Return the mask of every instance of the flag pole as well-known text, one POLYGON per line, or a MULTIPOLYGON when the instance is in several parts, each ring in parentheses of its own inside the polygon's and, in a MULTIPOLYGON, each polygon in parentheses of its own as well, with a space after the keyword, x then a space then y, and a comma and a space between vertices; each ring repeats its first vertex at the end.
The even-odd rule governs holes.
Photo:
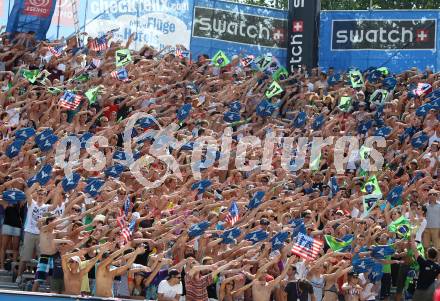
POLYGON ((60 20, 61 10, 62 0, 59 0, 59 8, 58 13, 57 28, 57 41, 59 37, 60 25, 60 20))

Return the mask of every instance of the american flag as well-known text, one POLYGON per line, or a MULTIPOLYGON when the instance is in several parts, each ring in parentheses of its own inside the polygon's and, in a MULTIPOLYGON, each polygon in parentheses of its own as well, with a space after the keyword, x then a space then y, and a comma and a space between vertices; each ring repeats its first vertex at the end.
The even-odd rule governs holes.
POLYGON ((426 95, 432 92, 432 86, 430 84, 426 83, 419 83, 414 91, 414 94, 418 95, 416 96, 426 95))
POLYGON ((82 97, 79 95, 77 95, 70 91, 66 91, 62 97, 60 99, 59 104, 60 106, 69 110, 74 110, 78 107, 82 100, 82 97))
POLYGON ((89 48, 94 51, 103 51, 107 49, 108 48, 107 43, 107 38, 104 34, 104 36, 95 39, 90 42, 90 46, 89 48))
POLYGON ((65 45, 61 45, 59 46, 55 46, 53 47, 49 46, 48 49, 54 56, 59 57, 61 56, 65 48, 65 45))
POLYGON ((231 225, 232 227, 239 219, 239 209, 236 202, 234 201, 233 201, 229 209, 228 213, 225 218, 225 221, 231 225))
POLYGON ((124 68, 122 69, 121 69, 111 72, 111 76, 116 79, 123 81, 129 81, 128 74, 127 70, 124 68))
POLYGON ((127 243, 131 240, 131 232, 127 223, 125 219, 126 219, 126 217, 125 213, 121 208, 117 217, 117 223, 121 230, 121 236, 126 244, 127 243))
POLYGON ((292 253, 307 260, 313 260, 317 258, 321 249, 323 245, 323 242, 319 240, 313 238, 302 233, 298 233, 297 240, 294 244, 292 249, 292 253))

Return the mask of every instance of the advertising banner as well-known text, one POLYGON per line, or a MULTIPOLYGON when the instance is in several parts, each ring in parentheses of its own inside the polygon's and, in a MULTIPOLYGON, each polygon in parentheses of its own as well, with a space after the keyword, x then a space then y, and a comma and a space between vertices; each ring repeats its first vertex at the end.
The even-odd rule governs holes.
POLYGON ((386 67, 396 72, 402 71, 412 67, 417 67, 422 70, 429 68, 439 71, 440 61, 438 50, 440 46, 440 40, 438 35, 440 11, 398 11, 394 11, 325 12, 321 13, 320 45, 319 50, 319 65, 324 66, 331 66, 339 70, 345 70, 351 66, 355 66, 364 69, 371 67, 386 67))
POLYGON ((88 0, 88 19, 94 21, 89 21, 85 31, 94 36, 99 36, 103 34, 108 30, 120 28, 113 36, 117 40, 127 41, 131 34, 135 32, 134 41, 131 46, 133 49, 139 49, 146 44, 150 45, 158 49, 162 49, 166 46, 173 46, 180 44, 189 49, 190 44, 193 4, 193 0, 126 0, 122 1, 110 0, 88 0))
POLYGON ((283 63, 286 59, 286 42, 287 12, 259 7, 221 1, 203 0, 196 0, 194 5, 191 47, 193 59, 201 54, 207 54, 211 57, 220 50, 230 57, 235 54, 254 55, 254 56, 265 55, 269 53, 283 63))
POLYGON ((35 32, 36 38, 40 40, 46 38, 46 34, 51 23, 51 19, 55 8, 56 0, 16 0, 10 13, 7 24, 6 30, 11 33, 16 32, 35 32))
POLYGON ((316 66, 318 59, 318 52, 319 14, 320 6, 318 0, 289 0, 288 35, 287 53, 288 55, 287 63, 289 72, 294 72, 294 69, 300 66, 304 65, 308 68, 316 66))

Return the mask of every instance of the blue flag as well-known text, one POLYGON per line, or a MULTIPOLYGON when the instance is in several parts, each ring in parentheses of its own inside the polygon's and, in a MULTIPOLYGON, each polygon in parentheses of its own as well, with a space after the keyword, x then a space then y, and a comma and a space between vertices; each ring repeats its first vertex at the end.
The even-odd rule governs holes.
POLYGON ((54 144, 58 141, 58 137, 54 134, 52 129, 45 129, 39 134, 35 137, 35 141, 40 150, 44 152, 50 150, 54 144))
POLYGON ((440 98, 440 88, 438 89, 437 89, 428 94, 426 97, 427 98, 431 99, 431 100, 436 98, 440 98))
POLYGON ((234 228, 223 232, 220 237, 221 238, 224 240, 222 242, 226 244, 231 244, 235 242, 235 239, 241 235, 241 230, 238 228, 234 228))
POLYGON ((426 103, 422 105, 416 110, 416 116, 421 117, 425 117, 429 112, 432 108, 432 107, 431 103, 426 103))
POLYGON ((208 221, 204 221, 197 224, 192 225, 189 229, 188 232, 189 237, 191 237, 191 238, 200 236, 209 228, 210 224, 208 221))
POLYGON ((22 146, 24 145, 25 141, 20 139, 16 139, 10 144, 9 144, 7 148, 5 153, 8 158, 13 158, 18 155, 21 150, 22 146))
POLYGON ((301 128, 306 124, 307 120, 307 113, 303 111, 299 112, 294 121, 293 124, 295 128, 301 128))
POLYGON ((394 90, 397 84, 397 80, 395 78, 391 77, 387 77, 382 81, 383 87, 384 89, 389 90, 394 90))
POLYGON ((9 189, 4 191, 3 190, 2 196, 5 201, 12 204, 20 202, 26 199, 26 196, 24 192, 20 190, 16 189, 9 189))
POLYGON ((312 125, 312 129, 315 130, 315 131, 320 129, 325 122, 325 118, 323 114, 321 114, 315 118, 312 125))
POLYGON ((105 175, 108 177, 119 178, 120 174, 124 171, 124 166, 120 164, 116 164, 110 167, 105 170, 105 175))
POLYGON ((331 177, 330 181, 330 185, 332 196, 333 198, 339 190, 339 188, 336 177, 331 177))
POLYGON ((194 148, 194 146, 195 142, 191 141, 189 142, 188 142, 183 145, 182 144, 181 150, 193 150, 194 148))
POLYGON ((411 141, 412 146, 415 148, 420 148, 424 146, 428 141, 429 140, 429 136, 422 132, 421 134, 417 135, 417 137, 413 137, 411 141))
POLYGON ((390 256, 394 254, 395 253, 395 249, 392 246, 388 245, 376 245, 378 246, 373 246, 371 252, 371 256, 376 259, 385 259, 386 256, 390 256))
POLYGON ((381 280, 383 276, 383 267, 381 263, 377 263, 377 261, 373 266, 368 276, 369 280, 373 283, 377 282, 381 280))
POLYGON ((266 239, 268 237, 268 233, 266 231, 262 230, 256 230, 245 235, 245 240, 251 241, 254 245, 255 244, 266 239))
POLYGON ((273 236, 271 240, 272 246, 272 250, 278 250, 283 247, 284 243, 287 239, 289 235, 288 232, 280 232, 273 236))
POLYGON ((225 113, 223 118, 225 122, 231 123, 235 122, 240 121, 240 114, 236 112, 229 111, 225 113))
POLYGON ((293 229, 292 232, 292 237, 294 237, 298 236, 299 233, 306 234, 306 230, 305 226, 304 221, 301 217, 300 219, 294 219, 289 222, 293 229))
POLYGON ((431 109, 434 110, 440 110, 440 98, 436 98, 438 99, 435 99, 428 103, 431 105, 431 109))
POLYGON ((378 129, 377 129, 375 133, 374 132, 374 136, 381 136, 385 138, 386 138, 391 134, 392 130, 392 128, 390 127, 382 127, 378 129))
POLYGON ((177 119, 181 122, 187 118, 190 114, 192 107, 193 106, 189 103, 188 103, 186 104, 185 104, 178 110, 177 115, 177 119))
POLYGON ((375 261, 370 257, 360 258, 359 256, 355 255, 352 260, 353 269, 355 273, 363 273, 367 272, 375 265, 375 261))
POLYGON ((329 86, 332 86, 338 83, 341 79, 341 75, 339 74, 335 74, 333 75, 328 78, 328 82, 329 86))
POLYGON ((118 160, 125 161, 126 159, 126 155, 124 151, 116 150, 118 151, 115 151, 113 155, 113 159, 118 160))
POLYGON ((357 129, 358 133, 361 134, 366 134, 370 128, 371 128, 373 124, 372 120, 367 120, 369 121, 365 121, 361 122, 357 129))
POLYGON ((31 137, 35 135, 36 132, 34 128, 28 127, 27 128, 23 128, 16 131, 15 133, 15 137, 18 139, 25 140, 25 141, 31 137))
POLYGON ((212 181, 208 179, 204 179, 204 180, 199 181, 192 184, 191 189, 192 190, 198 190, 198 194, 201 194, 205 192, 207 188, 211 186, 212 185, 212 181))
POLYGON ((370 83, 374 83, 374 84, 378 82, 382 77, 382 73, 378 70, 375 70, 368 74, 367 78, 370 83))
POLYGON ((70 177, 66 176, 64 177, 62 181, 62 185, 64 192, 67 192, 77 187, 78 184, 80 179, 81 178, 79 173, 75 172, 74 171, 70 177))
POLYGON ((392 206, 393 207, 397 206, 403 192, 404 188, 402 185, 398 185, 398 186, 393 187, 389 192, 386 199, 392 206))
POLYGON ((273 114, 277 107, 276 106, 271 104, 268 100, 264 99, 259 104, 256 109, 256 114, 261 117, 266 118, 264 117, 269 117, 273 114))
POLYGON ((400 135, 399 134, 399 139, 402 144, 406 139, 406 138, 411 137, 416 133, 416 128, 414 127, 408 127, 410 128, 405 128, 404 132, 400 135))
POLYGON ((229 109, 232 113, 233 112, 239 113, 241 109, 241 103, 239 101, 235 101, 233 102, 229 105, 229 109))
POLYGON ((81 148, 85 148, 86 146, 87 141, 92 137, 93 137, 93 134, 89 132, 84 132, 86 133, 83 133, 81 137, 79 139, 81 144, 81 148))
POLYGON ((48 164, 47 164, 41 168, 39 172, 35 175, 36 179, 36 181, 40 183, 41 187, 42 186, 46 185, 49 181, 51 177, 52 173, 52 166, 48 164))
POLYGON ((88 193, 91 197, 95 197, 98 195, 99 191, 104 184, 105 182, 104 180, 98 179, 95 178, 89 182, 88 183, 84 190, 84 192, 88 193))
POLYGON ((262 202, 265 195, 265 192, 263 191, 257 191, 252 198, 247 206, 249 209, 253 209, 258 207, 262 202))
POLYGON ((136 124, 145 129, 148 128, 152 127, 156 125, 154 118, 150 117, 141 117, 143 118, 139 118, 136 122, 136 124))

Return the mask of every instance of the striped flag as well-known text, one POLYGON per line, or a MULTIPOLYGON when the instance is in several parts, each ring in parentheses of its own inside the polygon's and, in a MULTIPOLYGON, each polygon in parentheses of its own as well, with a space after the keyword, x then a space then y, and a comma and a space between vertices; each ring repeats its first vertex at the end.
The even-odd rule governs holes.
POLYGON ((62 54, 66 46, 65 45, 61 45, 59 46, 55 46, 53 47, 49 46, 48 49, 55 57, 60 57, 62 54))
POLYGON ((307 260, 312 260, 316 259, 323 245, 323 242, 319 240, 313 238, 302 233, 298 233, 297 240, 294 244, 292 249, 292 253, 298 256, 307 260))
POLYGON ((128 73, 126 69, 124 68, 111 72, 111 76, 116 79, 126 82, 129 81, 128 73))
POLYGON ((82 97, 79 95, 77 95, 70 91, 66 91, 60 99, 59 104, 60 106, 69 110, 74 110, 78 107, 82 100, 82 97))
POLYGON ((121 208, 117 217, 117 223, 121 230, 121 236, 126 244, 127 243, 131 240, 131 232, 127 223, 125 219, 126 219, 126 217, 125 213, 121 208))
POLYGON ((90 44, 89 48, 94 51, 103 51, 107 49, 108 48, 107 41, 108 43, 106 35, 95 39, 90 42, 90 44))
POLYGON ((234 201, 233 201, 229 209, 228 213, 225 218, 225 221, 231 225, 232 227, 239 219, 239 209, 236 202, 234 201))

